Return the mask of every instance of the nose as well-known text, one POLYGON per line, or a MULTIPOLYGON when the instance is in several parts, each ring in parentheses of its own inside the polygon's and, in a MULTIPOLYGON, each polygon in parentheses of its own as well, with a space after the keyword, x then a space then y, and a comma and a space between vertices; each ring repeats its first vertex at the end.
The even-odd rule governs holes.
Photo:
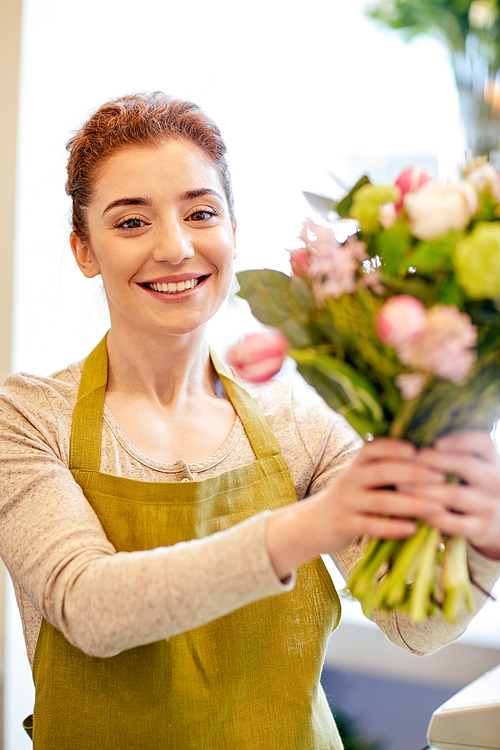
POLYGON ((194 256, 194 250, 191 237, 189 231, 177 220, 164 221, 160 226, 153 251, 153 259, 158 262, 166 261, 173 265, 178 265, 184 261, 194 256))

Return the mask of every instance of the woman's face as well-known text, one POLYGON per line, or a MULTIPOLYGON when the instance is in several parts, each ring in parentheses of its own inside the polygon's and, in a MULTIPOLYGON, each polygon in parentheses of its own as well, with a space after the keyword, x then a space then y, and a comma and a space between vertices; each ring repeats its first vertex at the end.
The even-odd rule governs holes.
POLYGON ((126 333, 139 330, 152 333, 180 335, 192 332, 205 324, 214 314, 227 296, 232 281, 235 237, 224 192, 216 168, 202 150, 192 142, 181 140, 168 140, 156 145, 130 146, 112 155, 99 169, 94 186, 94 195, 88 210, 89 243, 83 243, 72 234, 71 245, 79 266, 87 277, 101 274, 109 305, 112 326, 126 333))

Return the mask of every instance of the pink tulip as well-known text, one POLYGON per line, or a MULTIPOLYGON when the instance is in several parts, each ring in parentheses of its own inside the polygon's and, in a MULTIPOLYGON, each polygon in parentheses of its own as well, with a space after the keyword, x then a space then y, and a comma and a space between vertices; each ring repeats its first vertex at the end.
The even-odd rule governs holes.
POLYGON ((289 342, 279 330, 274 328, 269 328, 267 332, 249 335, 244 340, 230 348, 227 354, 227 362, 237 375, 248 382, 259 383, 268 380, 276 374, 281 368, 290 346, 289 342))
POLYGON ((422 334, 426 325, 426 309, 422 302, 412 296, 403 294, 394 296, 387 300, 377 313, 374 320, 376 333, 383 343, 398 349, 405 342, 414 340, 422 334))
POLYGON ((411 167, 404 170, 400 175, 394 184, 400 189, 400 198, 395 205, 396 210, 399 211, 402 207, 404 198, 406 194, 415 192, 427 182, 434 179, 427 171, 420 168, 411 167))

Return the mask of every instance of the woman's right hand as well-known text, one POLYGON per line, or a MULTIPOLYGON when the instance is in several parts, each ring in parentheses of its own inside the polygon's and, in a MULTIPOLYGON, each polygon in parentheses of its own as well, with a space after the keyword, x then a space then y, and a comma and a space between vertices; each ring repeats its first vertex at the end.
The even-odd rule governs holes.
POLYGON ((357 537, 367 535, 382 538, 405 538, 416 532, 415 518, 429 521, 440 508, 439 503, 426 490, 429 486, 446 482, 446 474, 415 460, 416 448, 408 442, 387 438, 381 438, 365 444, 353 463, 328 487, 296 504, 289 505, 272 513, 267 525, 267 547, 273 566, 280 579, 284 580, 300 565, 324 553, 335 554, 345 548, 357 537))

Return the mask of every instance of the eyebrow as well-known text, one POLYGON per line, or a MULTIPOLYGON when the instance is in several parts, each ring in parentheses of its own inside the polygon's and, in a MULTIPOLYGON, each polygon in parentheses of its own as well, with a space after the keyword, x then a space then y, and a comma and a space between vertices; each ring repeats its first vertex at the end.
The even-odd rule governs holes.
MULTIPOLYGON (((149 199, 140 197, 133 197, 129 198, 122 198, 112 202, 104 210, 102 216, 112 209, 119 206, 132 206, 136 205, 143 206, 151 206, 153 202, 149 199)), ((179 197, 180 201, 192 200, 207 195, 213 195, 223 202, 222 196, 216 191, 210 188, 199 188, 182 193, 179 197)))
POLYGON ((218 192, 213 189, 207 188, 200 188, 195 190, 187 191, 179 196, 181 201, 195 199, 202 196, 207 195, 213 195, 219 199, 219 200, 223 201, 222 196, 218 192))
POLYGON ((103 210, 102 216, 112 209, 119 206, 131 206, 136 205, 147 206, 151 206, 152 204, 151 200, 146 198, 136 197, 131 198, 122 198, 112 202, 103 210))

